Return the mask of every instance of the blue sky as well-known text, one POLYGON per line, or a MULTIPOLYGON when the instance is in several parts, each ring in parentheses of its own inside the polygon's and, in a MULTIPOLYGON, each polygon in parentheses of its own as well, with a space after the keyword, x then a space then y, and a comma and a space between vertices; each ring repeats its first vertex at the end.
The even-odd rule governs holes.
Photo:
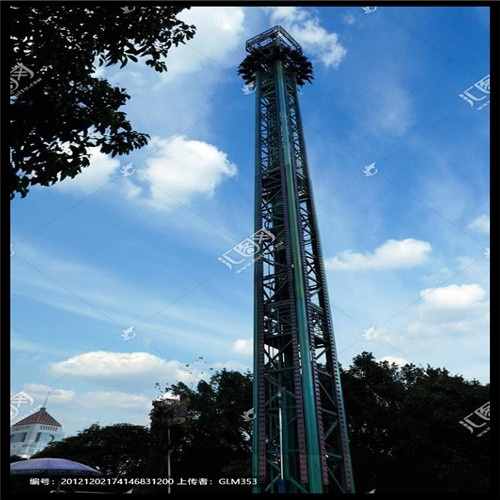
MULTIPOLYGON (((384 7, 367 14, 359 7, 216 7, 193 8, 182 16, 198 27, 198 33, 187 46, 172 50, 168 59, 169 72, 161 75, 140 64, 98 70, 98 74, 127 89, 132 98, 124 109, 136 130, 152 135, 151 145, 124 157, 111 158, 93 151, 91 166, 75 179, 47 188, 34 188, 27 198, 12 202, 12 394, 23 390, 33 396, 38 407, 50 389, 49 411, 63 423, 67 436, 97 421, 103 425, 119 422, 147 424, 156 382, 170 383, 180 379, 191 384, 211 368, 250 369, 253 320, 251 267, 237 274, 218 261, 218 257, 253 232, 254 95, 245 93, 235 70, 244 55, 244 40, 276 24, 282 24, 299 42, 315 66, 315 81, 302 89, 301 102, 309 160, 329 284, 339 358, 344 366, 365 349, 381 359, 444 367, 467 378, 489 381, 489 107, 473 107, 458 95, 489 73, 489 11, 481 7, 448 8, 384 7)), ((18 419, 34 409, 22 406, 18 419)))

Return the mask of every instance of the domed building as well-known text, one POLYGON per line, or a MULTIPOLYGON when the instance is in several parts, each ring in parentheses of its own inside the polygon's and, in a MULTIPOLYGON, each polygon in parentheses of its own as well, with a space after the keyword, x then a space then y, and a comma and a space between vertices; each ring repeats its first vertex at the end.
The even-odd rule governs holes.
POLYGON ((64 437, 61 424, 48 413, 44 405, 36 412, 24 418, 15 424, 11 426, 10 443, 10 455, 16 455, 25 458, 29 458, 46 447, 51 442, 59 440, 64 437))

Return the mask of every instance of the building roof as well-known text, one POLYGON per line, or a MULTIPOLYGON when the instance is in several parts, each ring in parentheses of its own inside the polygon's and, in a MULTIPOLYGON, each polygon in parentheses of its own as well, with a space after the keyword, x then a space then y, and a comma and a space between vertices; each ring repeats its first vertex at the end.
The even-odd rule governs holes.
POLYGON ((15 427, 29 425, 38 424, 62 427, 62 425, 56 420, 47 412, 45 407, 41 407, 38 411, 26 417, 12 426, 15 427))

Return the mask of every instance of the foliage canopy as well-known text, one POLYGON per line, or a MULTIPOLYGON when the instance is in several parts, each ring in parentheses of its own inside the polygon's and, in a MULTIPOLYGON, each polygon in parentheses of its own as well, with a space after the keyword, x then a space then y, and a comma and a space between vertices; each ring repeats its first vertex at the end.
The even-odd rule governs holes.
POLYGON ((75 436, 71 436, 59 441, 51 443, 43 450, 31 458, 49 457, 70 459, 98 469, 104 474, 116 477, 139 477, 145 474, 149 466, 150 435, 149 430, 142 426, 123 423, 102 427, 95 423, 75 436))
MULTIPOLYGON (((402 367, 386 362, 377 362, 371 353, 364 352, 355 357, 351 366, 340 371, 347 413, 352 458, 357 492, 363 493, 375 488, 377 492, 457 492, 461 491, 486 492, 489 488, 490 459, 487 435, 480 438, 473 436, 457 422, 489 400, 489 386, 451 375, 446 369, 408 365, 402 367)), ((242 416, 252 405, 252 374, 223 370, 213 374, 209 381, 200 381, 195 389, 180 383, 164 388, 179 396, 186 407, 188 417, 185 424, 172 427, 171 435, 172 455, 172 469, 177 477, 250 477, 250 443, 251 423, 242 416)), ((171 415, 168 405, 157 399, 153 404, 150 429, 124 424, 101 428, 96 425, 77 435, 52 444, 37 456, 58 456, 98 466, 104 471, 115 474, 166 476, 166 454, 168 449, 167 420, 171 415)))
POLYGON ((89 148, 96 147, 103 153, 112 155, 126 154, 147 144, 149 135, 134 131, 125 113, 119 110, 130 97, 124 88, 114 87, 105 79, 95 76, 97 67, 120 64, 121 69, 130 62, 143 62, 158 72, 168 71, 165 59, 171 47, 184 43, 195 35, 195 27, 178 20, 177 15, 186 7, 183 3, 122 7, 118 4, 109 5, 57 3, 26 4, 10 4, 8 12, 9 46, 8 51, 11 74, 11 85, 16 91, 11 94, 8 116, 8 134, 11 151, 9 182, 11 199, 18 193, 24 198, 32 185, 50 185, 67 177, 73 178, 84 168, 89 166, 89 148))

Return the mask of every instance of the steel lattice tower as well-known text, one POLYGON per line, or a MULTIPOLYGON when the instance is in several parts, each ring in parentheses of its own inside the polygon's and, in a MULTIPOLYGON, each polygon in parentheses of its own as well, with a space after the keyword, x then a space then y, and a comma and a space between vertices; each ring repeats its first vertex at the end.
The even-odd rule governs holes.
POLYGON ((309 174, 297 92, 297 87, 312 78, 312 64, 303 56, 301 46, 279 25, 247 41, 247 56, 240 66, 239 72, 247 83, 255 87, 256 100, 255 232, 264 228, 277 238, 263 242, 254 266, 254 378, 253 475, 259 482, 256 492, 354 493, 354 488, 346 420, 325 274, 309 174))

